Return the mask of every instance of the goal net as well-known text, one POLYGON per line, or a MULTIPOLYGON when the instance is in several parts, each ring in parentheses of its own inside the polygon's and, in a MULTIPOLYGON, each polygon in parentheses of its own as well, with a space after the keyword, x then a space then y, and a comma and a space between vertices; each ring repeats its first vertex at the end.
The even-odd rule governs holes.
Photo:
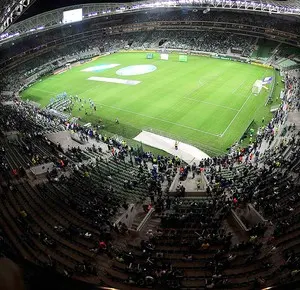
POLYGON ((166 53, 161 53, 160 56, 161 60, 168 60, 169 59, 169 55, 166 53))
POLYGON ((153 59, 154 58, 154 54, 152 53, 147 53, 146 58, 149 59, 153 59))
POLYGON ((179 62, 187 62, 188 58, 187 55, 179 55, 179 62))
POLYGON ((256 80, 252 88, 252 93, 256 95, 258 95, 260 92, 263 86, 263 82, 260 80, 256 80))

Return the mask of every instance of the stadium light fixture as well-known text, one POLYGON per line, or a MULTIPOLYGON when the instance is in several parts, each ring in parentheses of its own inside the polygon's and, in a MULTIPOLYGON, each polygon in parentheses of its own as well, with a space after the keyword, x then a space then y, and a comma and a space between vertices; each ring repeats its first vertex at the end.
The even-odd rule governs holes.
MULTIPOLYGON (((85 7, 89 8, 89 4, 82 5, 82 9, 87 12, 84 15, 84 19, 95 17, 99 17, 114 13, 115 14, 120 14, 126 11, 132 11, 162 7, 182 7, 191 6, 192 9, 204 9, 204 14, 209 12, 208 8, 243 10, 248 10, 262 12, 266 13, 287 14, 287 15, 294 14, 300 15, 300 9, 297 7, 287 7, 274 5, 273 3, 268 2, 268 0, 257 2, 253 0, 239 0, 235 1, 231 0, 161 0, 158 1, 154 0, 147 0, 144 2, 139 2, 128 4, 108 5, 108 3, 95 7, 93 4, 92 13, 90 9, 85 10, 85 7)), ((34 22, 31 20, 23 26, 18 24, 12 26, 8 31, 9 35, 2 34, 0 41, 4 41, 8 36, 13 37, 15 31, 19 31, 22 34, 28 34, 28 29, 33 28, 37 30, 43 30, 31 26, 34 22)), ((43 22, 40 22, 40 27, 49 28, 59 25, 64 24, 60 19, 55 20, 57 21, 47 23, 43 22)), ((58 10, 64 11, 62 7, 56 10, 53 16, 57 18, 58 10)), ((35 0, 16 0, 19 1, 37 1, 35 0)), ((43 13, 48 16, 52 11, 43 13)), ((74 10, 79 6, 74 6, 74 10)), ((0 28, 0 33, 3 32, 0 28)), ((40 17, 38 14, 37 18, 40 17)), ((24 20, 25 23, 27 20, 24 20)))
POLYGON ((9 34, 7 33, 3 33, 5 34, 1 34, 0 37, 2 39, 3 39, 9 36, 9 34))

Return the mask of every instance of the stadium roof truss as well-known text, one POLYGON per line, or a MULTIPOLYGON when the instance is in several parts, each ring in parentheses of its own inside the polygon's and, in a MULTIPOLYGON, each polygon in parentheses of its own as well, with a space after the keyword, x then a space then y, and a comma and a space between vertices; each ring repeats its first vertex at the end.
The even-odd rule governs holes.
MULTIPOLYGON (((70 23, 66 24, 63 24, 63 12, 74 9, 83 8, 83 20, 111 15, 136 12, 157 8, 179 8, 202 9, 220 9, 237 10, 257 12, 272 14, 300 16, 300 1, 295 0, 291 0, 287 2, 259 1, 255 0, 251 1, 215 0, 165 0, 157 1, 149 0, 127 3, 96 3, 75 5, 57 9, 34 16, 18 23, 12 25, 4 32, 2 26, 0 32, 0 42, 4 42, 19 37, 39 32, 48 29, 54 28, 63 25, 70 25, 70 23)), ((36 1, 34 0, 21 0, 24 2, 36 1)))
POLYGON ((0 19, 0 33, 1 33, 7 29, 19 16, 21 16, 24 11, 32 4, 37 0, 0 0, 0 12, 1 10, 0 19))

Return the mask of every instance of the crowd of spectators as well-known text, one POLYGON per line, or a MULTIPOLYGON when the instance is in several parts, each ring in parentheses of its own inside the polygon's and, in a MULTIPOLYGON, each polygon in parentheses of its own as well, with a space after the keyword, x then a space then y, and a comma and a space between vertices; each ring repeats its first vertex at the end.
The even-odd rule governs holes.
POLYGON ((225 54, 230 53, 232 48, 239 48, 244 56, 249 56, 254 48, 254 38, 239 35, 204 32, 196 32, 156 31, 145 33, 138 32, 134 33, 129 33, 125 35, 109 36, 99 39, 91 39, 91 41, 79 42, 74 45, 72 44, 52 49, 34 58, 30 58, 26 61, 18 65, 2 78, 1 82, 4 89, 9 88, 16 91, 21 86, 26 84, 32 75, 40 72, 44 74, 48 73, 69 62, 73 62, 89 56, 97 55, 102 52, 108 52, 117 51, 121 49, 145 49, 149 48, 172 49, 179 49, 212 52, 225 54), (18 82, 14 81, 18 78, 18 82))
POLYGON ((178 11, 170 9, 169 11, 155 10, 155 9, 144 14, 143 15, 137 14, 132 15, 131 18, 125 19, 124 22, 129 21, 136 23, 153 21, 159 21, 163 20, 168 21, 199 21, 214 22, 233 23, 237 23, 241 25, 247 25, 255 27, 262 27, 270 29, 288 32, 296 34, 299 34, 299 27, 297 18, 271 15, 268 16, 260 14, 246 14, 243 12, 237 12, 211 11, 208 13, 203 13, 203 10, 194 10, 178 11))
POLYGON ((14 57, 26 58, 28 53, 36 55, 43 52, 43 60, 37 57, 31 60, 27 64, 27 71, 65 55, 67 51, 72 53, 96 47, 104 49, 107 43, 115 43, 114 45, 110 45, 109 50, 113 47, 118 48, 133 44, 132 48, 153 45, 153 41, 147 41, 147 38, 161 37, 168 40, 172 47, 191 49, 215 52, 227 53, 230 48, 239 48, 245 56, 249 56, 254 48, 255 39, 252 32, 261 27, 269 30, 265 32, 268 35, 276 29, 298 35, 299 24, 297 26, 296 20, 291 17, 284 19, 278 16, 264 16, 257 14, 253 14, 252 17, 247 17, 242 13, 222 12, 212 11, 204 15, 201 10, 197 11, 188 10, 184 12, 171 9, 162 13, 155 9, 146 13, 129 14, 110 16, 99 19, 92 19, 91 21, 65 26, 61 29, 54 29, 38 34, 14 40, 1 45, 2 62, 8 60, 14 60, 14 57), (121 37, 106 37, 112 33, 114 27, 136 23, 150 22, 167 21, 184 21, 188 23, 192 21, 198 21, 222 23, 239 23, 241 28, 245 25, 252 25, 251 33, 241 32, 245 36, 235 35, 236 31, 226 30, 226 26, 218 32, 214 30, 208 30, 200 32, 182 32, 178 31, 174 32, 161 31, 154 32, 152 37, 150 32, 142 35, 138 33, 131 33, 126 27, 126 34, 121 27, 118 32, 121 37), (100 32, 99 28, 107 27, 105 32, 100 32), (34 66, 28 69, 29 64, 35 62, 34 66), (77 45, 68 45, 67 41, 75 43, 77 45), (58 49, 63 44, 64 48, 58 49), (167 38, 170 33, 170 39, 167 38))
MULTIPOLYGON (((289 278, 297 279, 298 264, 297 239, 295 241, 299 221, 297 217, 299 197, 299 128, 287 120, 289 112, 299 111, 299 72, 295 70, 286 74, 284 99, 282 104, 269 123, 262 120, 260 127, 247 146, 234 143, 227 155, 203 160, 189 168, 197 174, 204 172, 208 181, 207 199, 197 199, 171 198, 163 188, 170 185, 175 172, 181 163, 179 159, 143 153, 128 146, 124 141, 112 139, 76 124, 71 125, 63 119, 59 119, 29 102, 24 102, 16 98, 7 97, 2 100, 11 103, 1 107, 1 127, 4 132, 18 131, 16 139, 2 135, 1 168, 1 192, 3 215, 7 224, 13 224, 13 231, 20 232, 23 243, 14 241, 20 251, 26 242, 27 249, 39 247, 42 254, 34 260, 43 267, 49 267, 69 277, 76 275, 90 278, 99 274, 106 285, 136 285, 140 287, 169 288, 199 287, 214 288, 230 287, 239 288, 250 282, 259 287, 276 283, 285 283, 289 278), (146 213, 154 206, 160 221, 156 227, 149 228, 138 245, 129 242, 126 246, 120 247, 118 240, 127 239, 130 230, 124 223, 114 224, 113 220, 120 209, 127 210, 130 202, 141 202, 148 199, 144 207, 146 213), (224 225, 232 211, 249 203, 269 222, 252 226, 249 238, 241 242, 235 241, 237 233, 228 230, 224 225), (60 145, 49 142, 44 136, 45 131, 57 131, 69 129, 87 137, 88 141, 95 139, 107 146, 108 157, 101 147, 94 146, 89 149, 71 148, 64 152, 60 145), (44 163, 52 160, 56 165, 55 171, 47 172, 46 181, 35 186, 26 180, 26 170, 40 163, 44 163), (239 277, 239 271, 253 277, 247 281, 239 277), (68 215, 63 218, 59 213, 59 208, 68 215), (203 266, 204 272, 197 270, 197 263, 203 266), (36 217, 44 210, 42 221, 36 217), (105 270, 99 272, 99 262, 105 270), (283 257, 276 248, 281 246, 283 257), (94 261, 95 255, 100 258, 100 262, 94 261), (109 266, 105 257, 113 262, 109 266), (277 265, 273 259, 281 259, 277 265), (36 193, 35 200, 30 201, 36 193), (187 267, 191 262, 192 268, 187 267), (258 266, 261 260, 265 261, 258 266)), ((2 255, 9 255, 7 249, 2 255)))
MULTIPOLYGON (((270 122, 261 121, 255 134, 251 133, 229 148, 228 154, 202 160, 199 164, 184 167, 178 157, 157 156, 129 146, 125 141, 108 137, 96 128, 86 128, 77 123, 70 123, 62 116, 58 117, 30 102, 25 102, 14 96, 2 97, 0 108, 1 119, 0 188, 1 207, 0 242, 1 255, 13 257, 20 255, 43 267, 57 271, 68 277, 76 276, 85 278, 92 283, 99 283, 94 277, 99 276, 103 284, 122 288, 133 285, 158 289, 199 288, 221 288, 230 287, 240 289, 253 285, 257 288, 298 279, 299 265, 298 216, 300 196, 299 177, 300 143, 299 128, 288 119, 290 113, 300 111, 300 95, 299 70, 294 70, 285 74, 285 92, 282 96, 282 102, 270 122), (197 174, 204 173, 208 182, 205 199, 187 199, 170 196, 168 190, 177 171, 180 167, 197 174), (159 222, 143 232, 143 236, 136 245, 131 241, 130 230, 125 223, 114 223, 116 217, 129 208, 130 203, 142 203, 145 213, 155 208, 159 222), (265 218, 265 222, 250 226, 250 236, 240 241, 241 236, 224 225, 234 210, 250 204, 265 218), (45 137, 45 133, 71 130, 89 142, 96 142, 89 149, 73 146, 64 151, 59 143, 52 143, 45 137), (29 168, 52 161, 56 169, 47 171, 43 180, 28 179, 29 168), (7 239, 2 235, 2 231, 6 233, 7 239), (10 240, 13 247, 7 245, 10 240)), ((95 47, 104 51, 132 48, 160 47, 164 49, 189 49, 227 53, 232 47, 239 48, 248 53, 255 40, 251 37, 203 32, 152 31, 147 33, 136 33, 95 39, 86 45, 83 41, 76 46, 68 46, 56 49, 26 62, 4 80, 11 91, 18 90, 20 85, 20 75, 26 72, 28 77, 37 72, 36 67, 48 63, 63 62, 74 57, 79 59, 82 53, 93 51, 95 47)), ((195 13, 189 13, 189 21, 200 16, 195 13)), ((219 14, 216 19, 222 22, 228 16, 219 14)), ((273 28, 281 25, 274 17, 273 28)), ((263 24, 261 17, 255 16, 257 23, 263 24)), ((237 20, 248 21, 241 14, 237 20)), ((203 15, 203 19, 209 20, 212 15, 203 15)), ((177 20, 187 15, 174 15, 177 20)), ((154 21, 157 15, 146 16, 154 21)))

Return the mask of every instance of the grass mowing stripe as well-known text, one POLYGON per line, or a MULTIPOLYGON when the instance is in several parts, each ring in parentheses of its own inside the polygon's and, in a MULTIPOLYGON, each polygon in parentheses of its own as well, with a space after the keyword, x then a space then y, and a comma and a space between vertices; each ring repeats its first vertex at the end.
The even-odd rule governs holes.
POLYGON ((56 92, 46 90, 37 88, 32 87, 34 88, 31 88, 31 90, 35 90, 43 92, 52 94, 56 94, 56 92))
POLYGON ((235 111, 239 111, 238 110, 230 107, 225 106, 212 103, 204 101, 199 100, 192 98, 184 97, 184 99, 186 99, 194 101, 201 103, 207 104, 215 106, 220 107, 231 110, 235 111))
MULTIPOLYGON (((21 93, 22 98, 32 100, 46 106, 53 97, 62 92, 66 92, 70 95, 79 95, 83 102, 75 102, 72 115, 93 123, 103 120, 103 125, 113 134, 120 134, 124 137, 130 138, 145 128, 164 131, 178 139, 197 146, 202 149, 210 147, 225 152, 226 148, 230 146, 241 137, 252 118, 258 123, 264 116, 266 121, 272 117, 269 106, 264 106, 265 100, 269 92, 263 89, 257 98, 250 98, 236 118, 236 115, 249 95, 249 91, 256 80, 261 78, 264 68, 242 63, 197 56, 188 56, 188 63, 179 62, 177 53, 169 53, 169 61, 161 61, 159 53, 154 53, 154 60, 146 59, 146 52, 129 53, 116 53, 73 68, 60 75, 46 77, 32 85, 21 93), (142 82, 136 86, 121 86, 105 83, 94 83, 86 80, 90 77, 95 76, 113 78, 120 67, 148 64, 157 66, 156 72, 141 75, 129 76, 128 79, 135 79, 142 82), (91 67, 110 63, 119 63, 119 67, 99 72, 84 72, 80 70, 91 67), (97 107, 97 111, 91 111, 88 101, 89 97, 96 104, 103 104, 103 109, 97 107), (224 134, 226 127, 235 117, 235 120, 224 134), (115 120, 118 116, 121 125, 115 126, 115 120), (222 131, 224 135, 220 138, 222 131)), ((281 81, 276 87, 276 98, 282 86, 281 81)), ((270 69, 267 74, 272 74, 270 69)))
POLYGON ((245 84, 246 80, 245 80, 239 85, 241 86, 239 86, 232 91, 232 94, 234 94, 245 84))
POLYGON ((238 111, 235 115, 234 117, 226 128, 220 136, 221 137, 223 137, 232 124, 235 120, 243 108, 246 104, 249 99, 252 95, 252 92, 247 98, 240 109, 238 111))
MULTIPOLYGON (((224 131, 220 136, 223 137, 232 124, 235 120, 236 118, 240 113, 246 104, 247 102, 253 94, 252 92, 251 92, 243 104, 234 117, 224 131)), ((267 71, 266 69, 263 75, 264 77, 267 71)))
POLYGON ((151 116, 135 112, 125 109, 120 108, 113 106, 108 105, 101 103, 96 103, 97 107, 98 105, 102 106, 125 112, 130 113, 134 115, 141 116, 143 117, 161 121, 167 123, 177 126, 189 129, 195 131, 210 135, 217 137, 220 137, 220 134, 216 134, 208 132, 198 129, 188 126, 184 125, 174 122, 169 121, 164 119, 151 116))

